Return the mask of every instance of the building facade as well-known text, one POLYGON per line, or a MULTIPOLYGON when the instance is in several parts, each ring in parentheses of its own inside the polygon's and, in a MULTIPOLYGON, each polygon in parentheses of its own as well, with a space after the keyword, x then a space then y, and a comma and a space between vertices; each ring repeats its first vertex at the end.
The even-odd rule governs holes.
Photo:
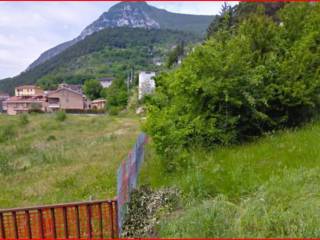
POLYGON ((14 96, 9 98, 5 101, 6 107, 6 111, 8 115, 15 115, 23 113, 27 113, 33 110, 45 112, 47 111, 47 104, 46 99, 44 96, 24 97, 18 96, 14 96))
POLYGON ((22 97, 28 97, 39 96, 43 96, 44 94, 44 92, 40 87, 32 85, 23 85, 25 86, 20 86, 15 88, 15 96, 22 97))
POLYGON ((59 110, 84 110, 86 107, 86 100, 82 93, 73 90, 69 88, 63 87, 55 91, 49 92, 47 95, 48 107, 48 111, 51 112, 59 110))
POLYGON ((6 106, 6 102, 5 101, 10 97, 9 94, 5 93, 0 93, 0 113, 3 112, 5 112, 7 108, 6 106))
POLYGON ((156 77, 155 72, 140 72, 139 75, 139 100, 143 98, 146 95, 150 94, 154 91, 155 87, 155 83, 154 79, 155 75, 156 77))
POLYGON ((90 105, 90 108, 96 110, 104 110, 106 105, 106 100, 104 99, 95 99, 97 100, 93 100, 90 105))

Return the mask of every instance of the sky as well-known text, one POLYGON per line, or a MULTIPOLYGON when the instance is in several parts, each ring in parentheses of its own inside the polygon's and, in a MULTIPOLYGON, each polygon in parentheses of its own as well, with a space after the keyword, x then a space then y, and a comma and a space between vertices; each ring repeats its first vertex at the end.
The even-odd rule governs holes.
MULTIPOLYGON (((41 53, 59 44, 77 37, 84 28, 98 18, 104 12, 117 2, 103 2, 0 2, 0 79, 16 76, 23 71, 35 60, 39 57, 41 53)), ((221 6, 224 2, 148 2, 149 4, 172 12, 205 15, 213 15, 219 13, 221 6)))

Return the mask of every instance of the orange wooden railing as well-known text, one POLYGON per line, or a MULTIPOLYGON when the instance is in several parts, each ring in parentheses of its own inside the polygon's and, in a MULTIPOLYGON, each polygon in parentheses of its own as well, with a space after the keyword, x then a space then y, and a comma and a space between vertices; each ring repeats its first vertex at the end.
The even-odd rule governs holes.
POLYGON ((38 206, 26 208, 22 208, 6 209, 0 210, 0 238, 5 239, 36 239, 74 238, 95 238, 99 239, 106 238, 118 238, 117 207, 117 201, 101 200, 103 201, 94 201, 73 203, 54 205, 38 206))

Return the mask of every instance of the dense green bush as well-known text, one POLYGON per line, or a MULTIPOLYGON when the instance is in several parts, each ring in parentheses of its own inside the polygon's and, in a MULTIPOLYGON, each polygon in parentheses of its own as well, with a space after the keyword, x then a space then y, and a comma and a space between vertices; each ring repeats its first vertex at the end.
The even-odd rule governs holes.
POLYGON ((103 97, 106 98, 107 102, 107 109, 109 112, 113 111, 117 111, 117 112, 123 109, 127 106, 128 100, 128 92, 126 84, 124 80, 125 79, 117 79, 112 82, 111 87, 103 89, 102 94, 103 97))
POLYGON ((93 100, 97 99, 101 97, 102 86, 98 80, 92 79, 90 80, 86 80, 83 87, 83 90, 85 94, 89 99, 93 100))
POLYGON ((158 152, 168 160, 177 151, 181 148, 198 145, 207 146, 224 145, 241 142, 260 135, 268 131, 289 127, 297 126, 307 121, 315 115, 319 107, 320 81, 320 4, 296 3, 287 5, 280 13, 281 24, 277 23, 262 13, 253 15, 244 20, 236 29, 230 30, 223 28, 201 46, 197 48, 189 55, 178 69, 170 73, 163 74, 157 78, 157 89, 149 107, 149 113, 147 118, 146 129, 153 138, 158 152))
POLYGON ((65 112, 66 111, 60 111, 56 112, 56 119, 57 121, 61 121, 62 122, 66 120, 67 116, 65 112))
POLYGON ((29 123, 29 119, 27 114, 23 113, 25 114, 20 114, 19 117, 19 124, 22 126, 24 126, 28 124, 29 123))

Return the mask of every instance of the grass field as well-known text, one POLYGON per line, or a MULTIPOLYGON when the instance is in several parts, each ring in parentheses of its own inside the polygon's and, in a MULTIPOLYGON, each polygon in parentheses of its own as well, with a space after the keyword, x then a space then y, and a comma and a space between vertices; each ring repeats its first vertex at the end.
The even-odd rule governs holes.
POLYGON ((53 113, 52 115, 30 115, 26 117, 0 115, 0 208, 64 202, 87 200, 91 197, 95 199, 105 199, 114 197, 116 188, 116 171, 120 163, 126 156, 133 145, 139 132, 139 119, 135 117, 84 116, 68 115, 64 121, 59 121, 53 113))
POLYGON ((140 181, 143 184, 150 184, 154 188, 169 186, 175 186, 182 191, 181 207, 167 217, 163 217, 158 230, 159 237, 278 237, 320 237, 320 122, 308 125, 299 130, 284 131, 266 136, 256 142, 232 147, 223 147, 210 152, 197 149, 186 154, 188 167, 174 173, 168 174, 161 165, 161 161, 155 155, 151 146, 149 148, 140 181))

